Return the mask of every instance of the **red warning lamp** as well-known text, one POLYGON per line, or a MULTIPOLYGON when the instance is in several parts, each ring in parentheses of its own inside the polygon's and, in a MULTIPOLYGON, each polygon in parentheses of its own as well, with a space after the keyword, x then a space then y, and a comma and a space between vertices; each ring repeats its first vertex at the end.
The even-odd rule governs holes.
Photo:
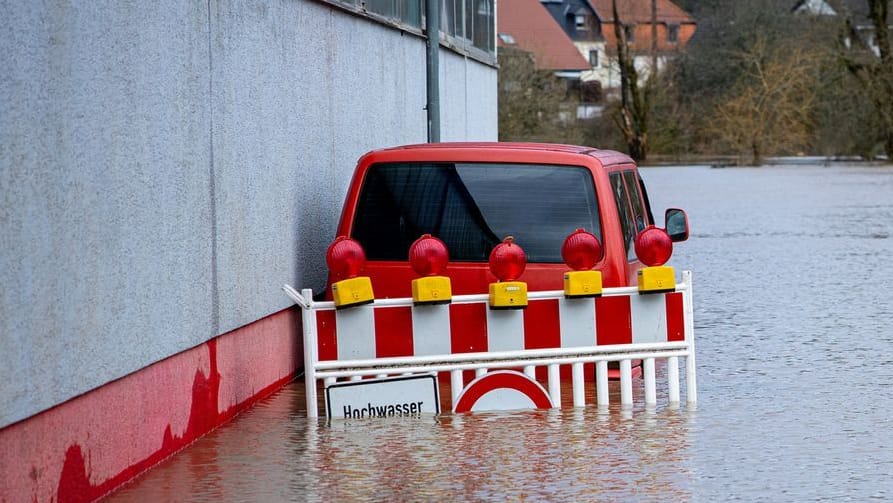
POLYGON ((673 248, 672 240, 666 231, 651 225, 638 234, 635 241, 635 252, 640 261, 646 265, 651 267, 662 266, 669 260, 672 254, 673 248))
POLYGON ((409 258, 410 264, 414 271, 420 276, 437 276, 442 274, 448 264, 449 258, 447 247, 441 240, 428 234, 424 234, 412 244, 409 250, 409 258))
POLYGON ((500 281, 509 282, 516 280, 525 270, 527 261, 525 252, 519 245, 515 244, 513 236, 508 236, 502 242, 493 248, 489 257, 489 266, 493 275, 497 277, 500 281))
POLYGON ((658 228, 652 225, 646 228, 637 235, 635 242, 635 252, 640 261, 647 266, 637 270, 637 281, 639 294, 651 294, 675 291, 675 275, 673 267, 664 265, 669 259, 672 253, 672 240, 668 233, 663 229, 658 228))
POLYGON ((329 247, 326 254, 326 263, 335 278, 339 279, 354 278, 364 269, 366 259, 365 253, 361 245, 356 241, 346 236, 339 236, 335 240, 329 247))
POLYGON ((603 291, 601 271, 591 270, 602 256, 602 249, 599 240, 592 234, 580 228, 569 235, 565 240, 561 249, 562 258, 572 270, 564 273, 564 293, 567 298, 585 298, 601 296, 603 291))
POLYGON ((334 278, 339 280, 331 285, 334 304, 337 309, 372 303, 374 299, 370 278, 366 276, 358 276, 365 266, 366 257, 362 246, 356 241, 345 236, 339 236, 329 247, 326 254, 326 262, 334 278))
POLYGON ((414 271, 421 277, 413 280, 411 284, 413 300, 415 305, 438 304, 446 304, 451 302, 451 283, 449 278, 442 275, 447 266, 449 259, 447 247, 441 240, 428 234, 424 234, 412 244, 409 250, 409 262, 414 271))
POLYGON ((565 239, 561 249, 561 254, 562 258, 569 267, 576 271, 582 271, 591 269, 598 261, 602 254, 602 249, 599 241, 597 237, 581 228, 578 228, 565 239))
POLYGON ((489 305, 491 309, 522 309, 527 307, 528 303, 527 283, 520 281, 515 281, 524 271, 527 262, 526 255, 522 248, 514 243, 514 237, 507 237, 491 251, 489 259, 490 271, 501 281, 489 284, 489 305))

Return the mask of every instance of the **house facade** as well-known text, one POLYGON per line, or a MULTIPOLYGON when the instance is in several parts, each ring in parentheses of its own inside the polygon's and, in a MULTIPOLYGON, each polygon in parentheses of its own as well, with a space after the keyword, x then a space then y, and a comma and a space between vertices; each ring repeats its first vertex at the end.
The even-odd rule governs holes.
MULTIPOLYGON (((612 0, 541 0, 542 4, 573 42, 582 56, 588 61, 589 69, 581 74, 582 81, 596 82, 609 94, 620 86, 620 77, 616 59, 615 23, 620 22, 625 26, 626 35, 634 56, 634 65, 645 78, 652 69, 652 0, 625 0, 617 2, 618 19, 614 20, 612 0)), ((657 0, 655 13, 657 33, 655 52, 658 72, 676 52, 683 50, 696 30, 696 21, 683 10, 668 0, 657 0)))

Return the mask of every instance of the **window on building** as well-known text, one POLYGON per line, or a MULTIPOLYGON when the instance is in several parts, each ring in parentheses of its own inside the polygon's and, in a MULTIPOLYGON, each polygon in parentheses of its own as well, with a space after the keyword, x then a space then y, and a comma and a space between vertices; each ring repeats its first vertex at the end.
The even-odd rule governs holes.
POLYGON ((495 51, 495 17, 494 0, 441 0, 442 10, 441 29, 448 40, 457 45, 473 47, 492 55, 495 51))
MULTIPOLYGON (((475 56, 484 61, 493 61, 495 57, 496 34, 495 29, 495 0, 440 0, 441 8, 441 24, 442 40, 453 49, 475 56)), ((424 27, 425 0, 319 0, 387 24, 395 24, 404 29, 411 28, 410 31, 421 33, 424 27)))
POLYGON ((672 24, 667 26, 667 40, 672 43, 678 42, 679 32, 680 26, 675 24, 672 24))
POLYGON ((631 25, 623 25, 624 33, 628 42, 633 42, 635 39, 635 26, 631 25))
POLYGON ((348 0, 344 3, 350 3, 354 4, 361 3, 367 12, 376 14, 408 24, 415 27, 421 27, 421 15, 422 5, 420 0, 365 0, 362 2, 348 0))
POLYGON ((597 68, 599 65, 599 51, 597 50, 590 50, 589 53, 589 63, 592 68, 597 68))
POLYGON ((575 29, 579 31, 585 31, 587 28, 587 20, 585 14, 576 14, 574 17, 575 25, 575 29))

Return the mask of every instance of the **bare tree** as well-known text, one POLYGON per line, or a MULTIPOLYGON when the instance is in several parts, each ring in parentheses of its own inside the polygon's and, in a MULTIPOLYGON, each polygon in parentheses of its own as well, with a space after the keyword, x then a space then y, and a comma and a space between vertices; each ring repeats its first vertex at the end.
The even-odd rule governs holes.
POLYGON ((715 109, 707 127, 708 133, 714 135, 728 148, 748 159, 748 164, 761 165, 765 156, 780 153, 795 153, 790 150, 804 148, 809 145, 811 137, 812 117, 817 85, 816 73, 817 63, 816 55, 799 46, 771 45, 765 37, 758 37, 751 48, 728 55, 741 65, 742 71, 735 85, 715 109))
POLYGON ((638 162, 647 159, 648 143, 648 115, 650 107, 650 95, 657 69, 653 68, 648 77, 648 81, 643 86, 639 86, 639 77, 629 43, 626 31, 630 25, 624 25, 618 14, 617 5, 617 0, 612 0, 614 27, 617 49, 617 56, 621 79, 621 106, 619 112, 614 117, 615 122, 625 138, 630 156, 638 162))
POLYGON ((532 54, 518 49, 500 47, 498 81, 499 140, 504 141, 536 141, 566 143, 582 143, 582 133, 575 123, 576 106, 578 101, 574 95, 568 92, 566 83, 556 76, 550 71, 536 68, 532 54))
POLYGON ((893 53, 888 25, 890 0, 868 0, 868 17, 874 29, 874 39, 877 45, 877 52, 874 51, 858 32, 851 19, 847 21, 847 39, 850 43, 845 45, 844 58, 845 63, 850 72, 858 78, 874 105, 877 122, 881 129, 880 134, 888 160, 893 160, 893 53))

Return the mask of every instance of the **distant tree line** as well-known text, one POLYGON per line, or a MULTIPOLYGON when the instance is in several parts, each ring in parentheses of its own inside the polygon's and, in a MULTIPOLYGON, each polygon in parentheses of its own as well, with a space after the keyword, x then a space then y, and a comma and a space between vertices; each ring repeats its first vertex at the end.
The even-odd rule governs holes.
MULTIPOLYGON (((640 159, 653 156, 734 155, 741 163, 760 164, 766 156, 804 154, 874 158, 882 154, 893 161, 893 56, 888 26, 891 0, 861 0, 874 30, 875 49, 869 46, 843 11, 837 16, 816 16, 793 13, 793 0, 677 0, 678 4, 698 19, 698 30, 685 52, 676 56, 658 76, 639 80, 639 86, 646 86, 637 109, 627 109, 634 96, 624 89, 622 99, 608 101, 602 118, 590 121, 564 121, 546 120, 530 125, 525 135, 513 138, 573 142, 623 150, 640 159), (646 145, 629 142, 631 127, 644 127, 646 145), (648 119, 644 126, 628 120, 630 110, 648 119)), ((551 76, 541 72, 540 90, 551 86, 563 109, 573 110, 574 96, 551 76)), ((500 129, 513 122, 503 115, 503 97, 500 93, 500 129)))

